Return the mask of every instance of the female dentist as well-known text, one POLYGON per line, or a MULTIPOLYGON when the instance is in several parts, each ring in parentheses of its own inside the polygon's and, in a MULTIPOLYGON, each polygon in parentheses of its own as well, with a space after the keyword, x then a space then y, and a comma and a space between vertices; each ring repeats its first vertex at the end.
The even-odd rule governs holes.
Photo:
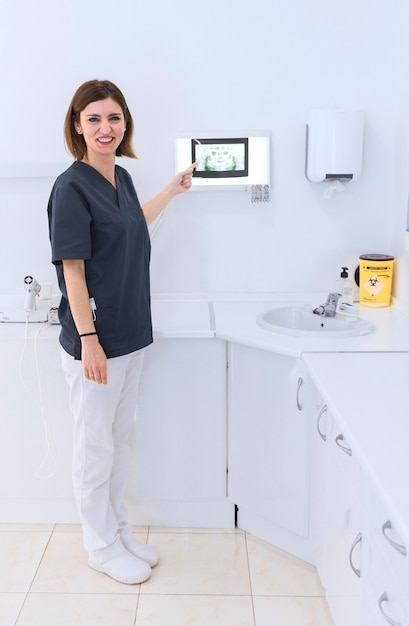
POLYGON ((132 145, 134 123, 122 92, 110 81, 91 80, 81 85, 74 94, 65 119, 64 134, 67 147, 75 159, 72 165, 58 177, 52 189, 48 205, 49 229, 52 253, 62 297, 59 309, 61 328, 62 363, 70 391, 70 404, 74 419, 73 463, 73 487, 82 525, 84 545, 89 555, 89 566, 123 583, 136 584, 147 580, 158 561, 158 554, 154 548, 133 538, 124 501, 125 490, 130 468, 129 438, 133 428, 144 350, 152 341, 149 274, 150 242, 147 224, 151 223, 175 196, 190 189, 195 163, 176 176, 158 195, 141 207, 130 174, 114 162, 117 156, 136 157, 132 145))

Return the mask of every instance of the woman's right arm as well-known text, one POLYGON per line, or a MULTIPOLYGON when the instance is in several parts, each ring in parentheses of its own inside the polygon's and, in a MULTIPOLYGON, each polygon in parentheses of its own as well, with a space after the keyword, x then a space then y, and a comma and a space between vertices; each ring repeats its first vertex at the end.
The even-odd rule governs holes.
MULTIPOLYGON (((79 335, 86 333, 91 333, 95 332, 95 327, 90 306, 88 289, 85 277, 85 265, 84 260, 62 260, 63 265, 64 275, 68 298, 72 315, 79 335)), ((81 337, 82 349, 82 363, 84 376, 88 379, 100 384, 107 384, 107 361, 105 353, 98 339, 98 334, 81 337)))

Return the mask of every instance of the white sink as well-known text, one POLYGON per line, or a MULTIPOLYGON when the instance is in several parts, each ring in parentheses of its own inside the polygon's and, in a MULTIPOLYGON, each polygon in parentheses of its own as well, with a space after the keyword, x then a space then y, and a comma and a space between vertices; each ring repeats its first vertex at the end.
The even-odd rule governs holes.
POLYGON ((306 307, 287 306, 285 307, 271 309, 260 314, 257 318, 257 323, 262 327, 272 332, 292 335, 296 336, 315 337, 351 337, 369 334, 375 330, 375 326, 371 323, 359 318, 349 320, 338 315, 334 317, 319 316, 306 307))

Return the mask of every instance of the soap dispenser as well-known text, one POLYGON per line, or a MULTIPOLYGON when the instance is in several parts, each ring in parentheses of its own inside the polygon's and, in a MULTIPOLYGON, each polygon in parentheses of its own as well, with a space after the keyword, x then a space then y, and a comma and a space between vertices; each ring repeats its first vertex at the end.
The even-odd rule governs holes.
POLYGON ((340 274, 340 278, 338 279, 336 287, 337 287, 336 291, 341 295, 340 299, 339 299, 341 303, 353 304, 353 289, 354 289, 352 281, 348 278, 348 267, 342 267, 342 270, 340 274))
POLYGON ((337 308, 337 313, 342 313, 340 314, 347 315, 356 316, 353 301, 354 286, 352 281, 348 278, 348 268, 343 266, 336 286, 336 290, 340 295, 337 308))

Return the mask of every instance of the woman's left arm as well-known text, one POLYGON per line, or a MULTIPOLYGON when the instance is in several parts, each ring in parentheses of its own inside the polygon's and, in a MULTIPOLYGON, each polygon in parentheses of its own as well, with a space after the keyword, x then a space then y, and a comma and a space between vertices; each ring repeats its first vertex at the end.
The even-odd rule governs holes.
POLYGON ((194 163, 183 171, 178 173, 169 184, 164 187, 162 191, 157 194, 154 198, 144 204, 142 208, 146 221, 148 225, 155 220, 158 216, 165 208, 170 201, 176 196, 189 190, 192 185, 192 173, 197 164, 194 163))

